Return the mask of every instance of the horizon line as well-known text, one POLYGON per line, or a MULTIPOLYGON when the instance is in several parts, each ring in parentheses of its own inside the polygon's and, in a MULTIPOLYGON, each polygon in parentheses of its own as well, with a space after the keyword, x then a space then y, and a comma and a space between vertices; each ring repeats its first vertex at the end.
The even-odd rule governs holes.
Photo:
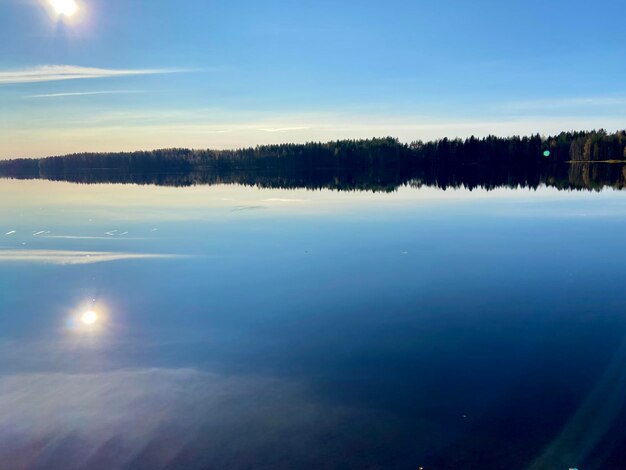
POLYGON ((52 158, 61 158, 70 156, 87 154, 98 155, 105 155, 110 154, 121 155, 125 155, 137 153, 149 153, 163 151, 181 150, 193 152, 196 151, 233 152, 253 149, 286 146, 303 146, 315 144, 322 145, 343 142, 358 142, 393 140, 405 146, 420 142, 426 144, 440 142, 444 140, 464 142, 473 138, 481 140, 489 138, 506 139, 537 137, 538 136, 544 140, 556 137, 564 133, 585 133, 590 134, 604 132, 608 134, 626 133, 626 128, 621 129, 611 132, 604 128, 589 129, 579 130, 573 129, 561 131, 559 133, 551 134, 534 133, 530 134, 510 134, 506 136, 499 136, 494 134, 480 135, 473 135, 464 138, 458 137, 445 137, 427 140, 417 139, 409 141, 403 141, 399 138, 391 135, 383 136, 376 136, 364 138, 346 138, 321 141, 310 140, 305 142, 298 143, 292 142, 273 144, 259 144, 252 146, 243 146, 226 149, 221 149, 206 147, 162 147, 150 149, 141 149, 118 151, 84 151, 53 155, 16 157, 0 158, 0 161, 37 160, 52 158))

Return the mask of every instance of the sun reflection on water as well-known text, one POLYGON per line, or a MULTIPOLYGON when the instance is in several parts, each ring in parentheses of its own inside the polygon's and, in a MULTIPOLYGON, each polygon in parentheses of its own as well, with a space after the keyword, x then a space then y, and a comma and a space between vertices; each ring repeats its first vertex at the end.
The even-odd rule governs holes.
POLYGON ((102 333, 105 328, 105 324, 108 319, 108 313, 102 304, 96 304, 94 301, 77 308, 68 316, 66 323, 67 328, 71 331, 80 334, 85 334, 102 333))

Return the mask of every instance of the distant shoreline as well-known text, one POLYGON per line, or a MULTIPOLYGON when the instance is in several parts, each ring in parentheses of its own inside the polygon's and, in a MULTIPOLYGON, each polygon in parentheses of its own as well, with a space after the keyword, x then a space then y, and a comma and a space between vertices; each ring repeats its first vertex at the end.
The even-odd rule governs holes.
POLYGON ((449 139, 427 142, 417 141, 407 145, 392 137, 363 140, 343 140, 321 143, 269 145, 235 150, 210 150, 166 149, 151 151, 107 153, 85 153, 35 159, 0 160, 0 177, 70 181, 80 183, 121 183, 181 186, 228 183, 268 187, 353 190, 392 191, 403 185, 448 187, 489 188, 504 186, 519 186, 535 188, 543 184, 561 189, 601 189, 605 187, 626 188, 626 173, 618 164, 626 164, 626 130, 610 134, 602 130, 567 132, 548 137, 538 135, 504 138, 492 136, 483 138, 449 139))

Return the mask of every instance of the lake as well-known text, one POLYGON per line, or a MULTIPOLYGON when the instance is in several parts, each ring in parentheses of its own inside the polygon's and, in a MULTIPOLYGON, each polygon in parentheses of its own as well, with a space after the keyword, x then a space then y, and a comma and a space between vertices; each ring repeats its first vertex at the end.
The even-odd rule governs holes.
POLYGON ((401 187, 392 192, 270 189, 231 185, 177 187, 0 180, 0 469, 74 469, 252 469, 620 469, 626 459, 626 249, 626 193, 618 191, 560 191, 554 188, 449 189, 401 187))

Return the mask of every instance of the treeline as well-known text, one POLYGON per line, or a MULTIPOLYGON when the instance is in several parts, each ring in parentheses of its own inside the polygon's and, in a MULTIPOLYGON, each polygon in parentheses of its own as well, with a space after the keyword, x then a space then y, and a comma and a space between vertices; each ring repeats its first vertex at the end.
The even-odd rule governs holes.
MULTIPOLYGON (((601 130, 573 139, 569 146, 569 156, 571 161, 585 161, 589 162, 598 161, 621 161, 626 160, 626 131, 621 131, 613 134, 609 134, 601 130)), ((566 146, 565 142, 561 144, 557 143, 554 145, 559 145, 566 146)))
POLYGON ((491 136, 480 139, 473 137, 464 140, 458 139, 451 140, 447 139, 427 143, 419 142, 412 143, 411 147, 420 157, 447 164, 451 163, 460 164, 466 163, 479 164, 512 164, 532 165, 542 161, 557 162, 580 161, 578 162, 626 161, 626 130, 610 134, 603 130, 595 131, 563 132, 555 136, 545 138, 539 135, 524 137, 515 136, 507 138, 491 136))
POLYGON ((146 172, 255 169, 292 168, 349 168, 354 169, 373 168, 379 166, 394 166, 404 162, 410 162, 415 155, 408 145, 399 143, 397 139, 386 138, 367 140, 349 140, 324 143, 290 144, 263 146, 233 150, 195 150, 175 148, 151 151, 112 153, 83 153, 37 159, 22 159, 0 162, 0 172, 38 172, 42 175, 71 171, 116 169, 125 172, 146 172))
POLYGON ((546 138, 539 135, 505 138, 490 136, 484 138, 452 139, 404 144, 393 138, 336 141, 324 143, 290 144, 263 146, 234 150, 208 150, 168 149, 152 151, 116 153, 85 153, 37 159, 19 159, 0 162, 0 176, 20 178, 38 178, 88 183, 105 182, 176 185, 234 183, 267 187, 333 188, 343 190, 360 189, 389 191, 406 184, 439 186, 443 188, 464 186, 469 188, 480 187, 515 186, 536 187, 543 184, 564 188, 624 187, 624 174, 619 165, 599 165, 603 161, 626 160, 626 131, 610 134, 601 130, 589 132, 566 132, 546 138))

